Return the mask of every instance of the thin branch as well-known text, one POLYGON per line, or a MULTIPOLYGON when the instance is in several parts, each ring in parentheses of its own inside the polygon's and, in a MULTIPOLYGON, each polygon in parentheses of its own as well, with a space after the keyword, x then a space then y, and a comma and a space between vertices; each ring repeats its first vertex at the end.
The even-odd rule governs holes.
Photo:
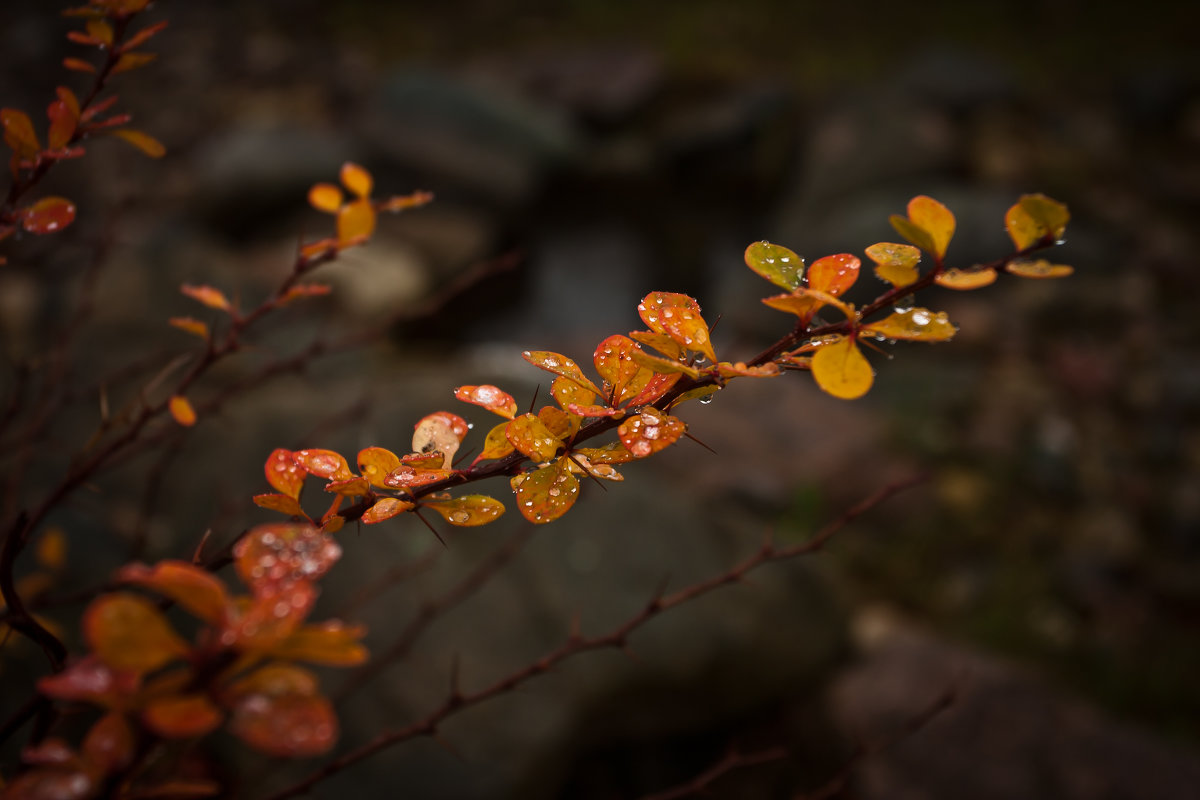
POLYGON ((642 800, 676 800, 704 793, 707 788, 718 779, 737 769, 769 763, 787 758, 790 754, 789 750, 781 745, 758 751, 746 753, 734 748, 725 753, 721 759, 689 781, 669 789, 643 796, 642 800))

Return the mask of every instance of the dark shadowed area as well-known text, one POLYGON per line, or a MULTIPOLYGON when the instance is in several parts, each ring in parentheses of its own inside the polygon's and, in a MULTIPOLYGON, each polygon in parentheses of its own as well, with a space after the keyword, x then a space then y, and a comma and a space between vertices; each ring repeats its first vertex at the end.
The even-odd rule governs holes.
MULTIPOLYGON (((317 273, 333 294, 296 303, 193 391, 196 404, 229 397, 183 436, 164 425, 165 446, 76 491, 48 523, 65 533, 68 557, 50 592, 94 586, 127 560, 190 556, 207 530, 217 543, 274 516, 249 500, 265 490, 262 463, 275 447, 408 450, 414 422, 441 408, 469 418, 476 452, 496 418, 453 399, 454 386, 495 382, 526 405, 548 378, 521 359, 523 349, 560 351, 588 367, 598 340, 642 327, 635 306, 649 290, 686 292, 700 300, 720 358, 744 361, 788 331, 794 320, 758 302, 776 290, 742 265, 744 247, 766 238, 811 259, 899 239, 886 220, 921 193, 942 200, 959 219, 947 260, 964 267, 1008 253, 1003 213, 1022 193, 1043 192, 1071 208, 1066 244, 1052 256, 1076 269, 1066 280, 1003 280, 980 292, 922 291, 917 304, 948 313, 959 332, 948 344, 882 344, 871 394, 850 403, 821 394, 807 373, 743 382, 677 412, 715 455, 688 441, 624 470, 625 482, 586 486, 565 519, 534 529, 513 510, 492 527, 427 529, 408 517, 338 533, 346 555, 325 581, 320 610, 366 623, 371 653, 392 659, 379 673, 321 672, 341 712, 343 750, 423 717, 457 680, 467 690, 484 686, 559 646, 573 629, 599 635, 635 614, 655 595, 728 570, 770 535, 794 544, 885 484, 925 471, 930 479, 853 522, 818 555, 773 565, 651 622, 631 636, 630 652, 585 653, 515 691, 450 718, 433 737, 395 747, 318 785, 311 797, 573 800, 650 797, 693 780, 731 753, 756 754, 693 797, 1107 800, 1186 797, 1200 782, 1200 288, 1200 71, 1192 3, 1036 2, 817 4, 769 0, 665 2, 165 2, 147 16, 171 24, 150 46, 158 61, 113 80, 113 91, 169 152, 154 161, 119 141, 89 141, 87 157, 58 166, 39 192, 70 195, 80 212, 70 231, 0 243, 0 407, 15 403, 22 371, 54 369, 43 333, 69 316, 98 252, 91 324, 75 346, 72 391, 113 375, 104 403, 117 410, 195 340, 166 324, 170 316, 218 318, 179 293, 181 283, 210 284, 252 305, 287 273, 299 238, 329 235, 330 219, 306 205, 307 190, 351 160, 372 170, 379 195, 431 190, 432 205, 382 220, 374 240, 317 273), (379 323, 389 330, 379 341, 261 378, 280 357, 379 323), (499 551, 507 561, 458 604, 444 598, 499 551), (409 652, 405 626, 444 604, 409 652), (949 692, 954 702, 927 721, 922 715, 949 692)), ((84 86, 58 62, 79 52, 50 1, 0 3, 0 104, 40 116, 56 85, 84 86)), ((99 422, 99 396, 74 396, 31 460, 0 447, 4 523, 39 499, 99 422)), ((254 799, 307 775, 320 761, 278 766, 219 735, 203 767, 254 799)), ((21 704, 46 663, 34 646, 12 634, 0 652, 0 714, 21 704)), ((78 604, 45 612, 71 646, 79 645, 78 604)), ((849 299, 867 302, 885 287, 866 271, 849 299)), ((479 488, 509 502, 506 482, 479 488)))

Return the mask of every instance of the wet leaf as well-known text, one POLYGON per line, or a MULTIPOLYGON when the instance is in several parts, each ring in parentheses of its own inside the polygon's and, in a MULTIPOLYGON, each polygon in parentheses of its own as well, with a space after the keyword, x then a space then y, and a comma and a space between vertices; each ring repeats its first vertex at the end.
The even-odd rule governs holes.
POLYGON ((302 507, 297 499, 285 494, 273 493, 253 495, 252 500, 259 507, 279 512, 290 516, 307 517, 302 507))
POLYGON ((353 666, 366 662, 369 653, 360 642, 367 630, 362 626, 348 626, 334 619, 320 624, 301 626, 270 651, 269 656, 286 661, 301 661, 330 666, 353 666))
POLYGON ((749 366, 742 362, 731 363, 722 361, 718 366, 718 374, 723 378, 740 377, 750 377, 754 378, 775 377, 781 374, 778 365, 774 363, 768 363, 760 365, 749 366))
POLYGON ((207 339, 210 335, 208 325, 202 321, 189 317, 173 317, 168 320, 170 325, 191 334, 207 339))
POLYGON ((505 433, 508 422, 502 422, 492 428, 486 436, 483 449, 473 463, 477 463, 482 460, 491 460, 505 457, 515 450, 505 433))
POLYGON ((505 418, 513 419, 517 410, 517 405, 515 400, 511 395, 495 386, 486 384, 460 386, 455 391, 455 397, 462 401, 483 407, 505 418))
POLYGON ((537 417, 546 427, 554 437, 564 442, 578 430, 581 420, 578 415, 572 415, 558 408, 551 406, 544 406, 538 410, 537 417))
POLYGON ((701 315, 701 310, 697 301, 687 295, 669 292, 651 292, 643 298, 638 307, 639 315, 652 332, 665 334, 686 349, 702 353, 711 361, 717 361, 709 338, 708 326, 701 315))
POLYGON ((84 635, 92 651, 106 664, 115 670, 142 674, 154 670, 175 659, 184 657, 189 651, 188 645, 174 631, 154 604, 141 596, 122 592, 117 592, 100 596, 88 606, 83 617, 84 635))
POLYGON ((596 448, 579 448, 571 452, 584 456, 593 464, 622 464, 629 463, 637 458, 625 448, 624 444, 618 441, 596 448))
POLYGON ((854 399, 865 395, 872 385, 874 376, 873 370, 853 339, 844 337, 817 350, 813 356, 811 364, 813 375, 819 387, 829 394, 842 399, 854 399))
POLYGON ((925 341, 931 342, 946 341, 953 337, 957 330, 949 321, 948 316, 945 312, 934 312, 924 308, 912 308, 892 314, 880 321, 863 326, 862 331, 875 334, 885 339, 925 341))
POLYGON ((136 563, 126 565, 119 570, 116 576, 118 581, 144 587, 170 598, 195 616, 213 625, 219 625, 223 620, 230 600, 223 582, 207 570, 187 562, 176 560, 163 560, 152 566, 136 563))
POLYGON ((804 261, 788 248, 763 241, 751 244, 745 251, 744 258, 746 265, 752 270, 783 289, 791 291, 801 287, 804 268, 804 261))
POLYGON ((1042 194, 1023 195, 1018 202, 1008 209, 1005 216, 1006 228, 1017 250, 1024 250, 1033 246, 1044 239, 1053 242, 1062 238, 1070 218, 1069 212, 1066 206, 1042 194))
POLYGON ((124 769, 132 762, 136 749, 134 733, 125 715, 118 712, 109 712, 103 716, 90 728, 83 741, 82 754, 88 763, 103 773, 110 774, 124 769))
POLYGON ((636 414, 625 420, 618 428, 618 435, 625 448, 637 458, 643 458, 664 449, 677 441, 686 430, 686 424, 677 418, 667 415, 653 407, 645 407, 636 414))
POLYGON ((384 477, 384 485, 389 488, 415 488, 442 480, 452 475, 454 471, 441 468, 445 457, 437 451, 427 454, 415 454, 402 457, 400 466, 384 477))
POLYGON ((597 372, 605 382, 605 391, 599 393, 614 406, 618 406, 638 395, 650 380, 654 373, 633 361, 632 353, 641 348, 631 339, 621 335, 614 335, 605 339, 598 345, 594 355, 594 364, 597 372), (605 396, 606 391, 611 393, 611 397, 605 396))
POLYGON ((290 636, 308 615, 316 601, 317 591, 313 584, 304 579, 293 582, 255 585, 255 595, 238 597, 235 604, 237 613, 231 614, 221 634, 220 642, 223 646, 260 653, 270 650, 290 636))
POLYGON ((415 504, 396 498, 386 497, 380 499, 362 515, 361 520, 364 524, 376 524, 392 518, 413 508, 415 504))
POLYGON ((571 359, 560 354, 548 351, 524 351, 521 356, 528 362, 539 368, 571 380, 580 386, 597 394, 601 393, 600 389, 585 375, 580 367, 571 359))
POLYGON ((532 414, 524 414, 508 424, 505 430, 505 435, 514 448, 535 462, 539 463, 551 460, 563 444, 546 426, 538 417, 532 414))
POLYGON ((341 557, 341 547, 330 537, 309 523, 282 522, 259 525, 249 531, 238 541, 233 550, 236 570, 244 583, 256 591, 265 590, 271 586, 319 579, 341 557))
POLYGON ((349 191, 361 198, 368 198, 372 190, 373 182, 370 172, 358 165, 351 162, 345 162, 341 168, 339 176, 342 183, 349 191))
POLYGON ((588 456, 578 452, 573 452, 566 460, 569 471, 573 474, 587 474, 594 478, 616 482, 624 481, 624 477, 611 464, 603 463, 592 464, 588 456))
POLYGON ((579 487, 578 480, 564 463, 568 460, 564 458, 541 468, 514 476, 510 482, 515 495, 518 510, 526 519, 535 524, 545 524, 557 519, 567 512, 577 499, 579 487))
POLYGON ((673 374, 653 374, 639 393, 629 401, 629 406, 634 407, 654 403, 664 396, 683 375, 674 372, 673 374))
POLYGON ((1005 269, 1011 274, 1024 278, 1045 279, 1050 279, 1066 277, 1074 273, 1073 267, 1068 265, 1054 264, 1044 259, 1036 260, 1018 260, 1010 262, 1005 269))
POLYGON ((197 418, 196 412, 188 399, 181 395, 175 395, 170 398, 168 405, 169 411, 174 420, 181 426, 188 427, 195 425, 197 418))
POLYGON ((982 270, 972 270, 950 269, 938 274, 934 279, 936 284, 942 287, 957 290, 972 290, 985 287, 994 283, 997 278, 997 273, 995 269, 990 267, 982 270))
POLYGON ((463 527, 471 527, 489 524, 499 518, 506 510, 501 502, 489 496, 476 494, 443 500, 428 500, 422 505, 434 510, 452 525, 463 527))
POLYGON ((458 451, 462 440, 470 428, 464 419, 456 415, 443 411, 433 413, 423 418, 415 425, 412 443, 412 451, 420 453, 439 452, 443 453, 443 463, 438 465, 445 469, 451 469, 454 454, 458 451))
POLYGON ((29 770, 13 778, 11 783, 4 786, 4 800, 83 800, 94 797, 99 789, 94 778, 84 769, 76 767, 56 767, 52 766, 29 770))
POLYGON ((294 453, 289 450, 278 448, 270 454, 264 465, 264 474, 268 483, 280 492, 297 500, 300 496, 306 473, 296 461, 294 453))
POLYGON ((336 213, 342 204, 343 194, 340 188, 332 184, 326 183, 319 183, 312 186, 308 194, 308 201, 313 208, 326 213, 336 213))
POLYGON ((304 449, 293 453, 294 462, 302 469, 315 476, 329 480, 347 480, 354 477, 345 458, 334 451, 323 449, 304 449))
POLYGON ((348 479, 331 481, 324 488, 325 491, 349 497, 357 497, 365 495, 369 493, 369 486, 367 480, 361 477, 356 476, 348 479))
POLYGON ((299 757, 319 755, 327 751, 337 739, 337 720, 332 708, 326 699, 318 694, 316 678, 311 672, 291 665, 273 664, 256 670, 235 683, 230 692, 233 702, 233 713, 230 728, 234 734, 262 752, 279 757, 299 757))
POLYGON ((653 348, 669 358, 678 360, 683 356, 684 350, 683 346, 666 334, 649 331, 631 331, 629 337, 640 344, 653 348))
POLYGON ((27 231, 34 234, 47 234, 59 231, 70 225, 76 217, 76 205, 71 201, 62 197, 47 197, 39 200, 21 212, 21 225, 27 231))
POLYGON ((909 201, 907 208, 908 217, 892 215, 890 220, 894 228, 911 243, 934 255, 937 261, 941 262, 955 230, 956 221, 954 215, 943 204, 927 196, 918 196, 909 201))
POLYGON ((359 451, 357 458, 357 463, 361 474, 372 485, 379 488, 386 488, 384 480, 388 474, 400 467, 401 463, 399 457, 391 451, 385 448, 372 446, 359 451))
POLYGON ((185 695, 171 695, 150 700, 143 709, 141 719, 148 729, 159 736, 169 739, 188 738, 204 735, 216 729, 223 719, 223 713, 203 694, 187 694, 185 695))
POLYGON ((4 140, 19 158, 30 158, 37 155, 42 150, 30 117, 20 110, 3 107, 0 111, 0 123, 4 130, 4 140))
POLYGON ((876 264, 875 273, 880 279, 897 287, 907 286, 917 281, 919 277, 918 265, 920 260, 920 250, 910 245, 882 242, 869 246, 864 253, 876 264))
POLYGON ((122 128, 110 132, 115 136, 122 139, 148 156, 156 159, 162 157, 166 152, 165 146, 154 137, 139 130, 122 128))
POLYGON ((576 382, 564 376, 560 376, 555 378, 551 385, 551 394, 560 407, 569 411, 571 405, 587 406, 593 404, 596 396, 596 392, 581 386, 576 382))
POLYGON ((764 304, 774 309, 794 314, 803 320, 809 319, 817 310, 826 305, 831 305, 837 308, 848 317, 852 318, 853 314, 847 305, 843 303, 836 297, 827 293, 802 287, 791 294, 776 295, 762 300, 764 304))
POLYGON ((338 246, 344 248, 359 244, 367 240, 374 231, 376 223, 376 213, 369 200, 362 199, 345 204, 338 210, 336 223, 338 246))
POLYGON ((140 68, 147 65, 157 59, 157 54, 146 52, 124 52, 119 57, 110 74, 117 74, 140 68))
POLYGON ((232 311, 232 306, 230 302, 222 292, 210 286, 197 286, 185 284, 180 289, 181 293, 211 308, 228 312, 232 311))
POLYGON ((823 257, 813 262, 808 271, 808 290, 819 292, 836 297, 842 294, 856 282, 861 266, 861 260, 849 253, 842 253, 823 257))
POLYGON ((684 374, 693 379, 698 379, 700 375, 699 370, 687 364, 677 361, 652 355, 641 350, 633 350, 630 355, 633 361, 640 366, 658 374, 684 374))

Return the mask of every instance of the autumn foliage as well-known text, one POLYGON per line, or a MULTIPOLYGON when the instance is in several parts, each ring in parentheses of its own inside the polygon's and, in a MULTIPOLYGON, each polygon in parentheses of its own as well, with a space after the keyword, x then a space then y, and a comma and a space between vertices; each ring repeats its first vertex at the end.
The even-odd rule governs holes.
MULTIPOLYGON (((869 393, 874 379, 871 353, 904 342, 945 342, 957 331, 947 313, 905 302, 917 292, 935 287, 956 291, 979 290, 1006 276, 1041 279, 1068 276, 1072 270, 1040 256, 1062 239, 1069 216, 1065 206, 1040 194, 1021 196, 1003 218, 1014 247, 987 264, 952 265, 948 260, 956 225, 953 213, 932 197, 918 196, 890 221, 903 242, 870 243, 862 254, 886 290, 860 307, 844 299, 863 271, 863 257, 841 252, 806 262, 785 245, 755 241, 745 249, 745 265, 768 283, 762 303, 781 313, 782 337, 744 361, 717 352, 698 299, 669 291, 649 292, 635 307, 644 328, 613 334, 597 343, 588 369, 566 354, 545 350, 522 353, 530 367, 548 374, 548 400, 539 406, 494 385, 467 383, 447 390, 448 405, 414 421, 412 441, 378 443, 349 456, 327 449, 275 450, 264 457, 264 490, 252 502, 287 519, 243 531, 225 552, 122 567, 90 600, 79 621, 86 652, 67 654, 60 637, 24 603, 34 584, 14 582, 13 565, 27 543, 35 541, 43 579, 65 558, 45 520, 54 506, 139 443, 148 424, 166 418, 185 428, 204 424, 204 412, 188 395, 216 363, 239 353, 243 335, 287 304, 329 293, 330 286, 305 280, 309 273, 370 240, 382 213, 414 209, 433 200, 425 191, 376 199, 371 172, 347 162, 334 182, 316 184, 307 195, 310 206, 334 217, 332 234, 299 245, 290 271, 274 293, 244 308, 218 287, 200 283, 181 286, 185 299, 218 313, 215 325, 181 312, 163 322, 196 338, 193 357, 162 400, 146 399, 121 430, 80 456, 49 496, 4 523, 4 557, 0 564, 7 628, 36 642, 47 654, 47 668, 28 706, 3 726, 6 739, 32 721, 32 731, 19 763, 4 766, 7 799, 220 795, 219 782, 146 769, 161 742, 193 742, 222 729, 266 756, 309 757, 324 755, 337 741, 338 719, 309 664, 349 667, 367 661, 362 628, 335 620, 310 621, 323 578, 349 544, 336 535, 346 525, 400 524, 413 516, 428 525, 484 526, 498 519, 510 504, 529 524, 547 524, 567 514, 590 483, 619 482, 636 475, 636 462, 662 452, 690 434, 680 411, 693 399, 700 404, 738 379, 807 379, 834 397, 851 400, 869 393), (68 741, 54 727, 61 708, 91 709, 82 737, 68 741), (505 479, 512 498, 473 485, 491 479, 505 479), (230 563, 237 579, 219 574, 230 563)), ((77 207, 68 197, 36 196, 40 180, 60 162, 85 155, 99 136, 116 137, 158 159, 165 148, 118 110, 108 82, 155 60, 144 48, 167 23, 140 24, 148 0, 93 0, 66 13, 81 23, 67 38, 85 50, 62 64, 92 81, 83 95, 59 86, 42 120, 17 108, 0 109, 12 183, 0 208, 0 241, 16 234, 59 235, 76 219, 77 207)), ((740 576, 743 570, 791 553, 771 550, 754 563, 653 607, 629 625, 740 576)), ((578 639, 558 659, 604 644, 620 644, 620 630, 610 638, 578 639)), ((460 696, 431 715, 430 727, 465 704, 460 696)), ((424 732, 420 725, 382 739, 387 746, 424 732)), ((533 666, 515 675, 514 685, 542 670, 533 666)), ((467 698, 480 703, 505 688, 467 698)))

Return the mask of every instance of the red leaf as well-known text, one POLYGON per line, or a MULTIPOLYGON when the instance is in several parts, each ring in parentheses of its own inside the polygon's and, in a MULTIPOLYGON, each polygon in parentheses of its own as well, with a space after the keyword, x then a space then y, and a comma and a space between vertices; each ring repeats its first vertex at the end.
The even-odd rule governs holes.
POLYGON ((62 64, 66 69, 76 71, 88 73, 95 73, 96 69, 95 66, 88 62, 77 58, 69 57, 63 59, 62 64))
POLYGON ((18 776, 9 784, 5 786, 4 796, 5 800, 81 800, 94 797, 99 788, 96 784, 96 780, 83 769, 71 768, 48 767, 30 770, 18 776))
POLYGON ((639 315, 653 332, 665 334, 686 349, 701 353, 714 362, 716 357, 709 339, 708 324, 702 319, 700 306, 695 299, 683 294, 667 292, 652 292, 644 297, 638 307, 639 315))
POLYGON ((645 407, 637 414, 624 421, 618 428, 618 435, 628 451, 638 458, 645 457, 668 447, 680 438, 686 429, 686 424, 674 417, 667 415, 653 407, 645 407))
POLYGON ((89 764, 105 774, 110 774, 126 768, 133 760, 136 746, 134 734, 125 715, 117 712, 110 712, 99 719, 91 728, 85 737, 82 747, 82 755, 89 764))
POLYGON ((47 139, 47 147, 51 150, 59 150, 67 146, 75 132, 79 118, 79 111, 77 102, 73 109, 71 103, 67 100, 61 98, 50 103, 47 109, 47 113, 50 123, 47 139))
POLYGON ((92 651, 106 664, 115 670, 144 674, 187 654, 190 648, 173 630, 159 608, 142 596, 121 592, 100 596, 89 605, 83 616, 84 634, 92 651))
POLYGON ((276 493, 254 495, 251 500, 259 507, 296 517, 307 517, 298 500, 288 495, 276 493))
POLYGON ((327 492, 331 492, 350 497, 357 497, 365 495, 369 493, 369 483, 362 477, 355 476, 348 479, 331 481, 323 488, 327 492))
POLYGON ((298 500, 302 489, 305 477, 305 471, 296 463, 295 454, 286 449, 278 448, 271 453, 264 465, 264 473, 267 481, 273 488, 286 495, 298 500))
POLYGON ((123 698, 135 693, 140 681, 139 674, 132 672, 114 670, 93 654, 71 664, 59 673, 41 678, 37 684, 39 693, 59 700, 85 702, 112 708, 120 705, 123 698))
POLYGON ((842 294, 856 282, 861 265, 860 259, 850 253, 842 253, 823 257, 813 262, 808 271, 808 288, 822 292, 836 297, 842 294))
POLYGON ((164 29, 168 26, 168 21, 162 21, 143 28, 120 45, 120 51, 124 52, 136 48, 164 29))
POLYGON ((221 634, 219 642, 224 646, 260 653, 274 647, 287 638, 309 614, 317 598, 317 591, 311 582, 301 580, 296 582, 263 584, 256 585, 254 597, 238 597, 238 613, 231 617, 221 634))
POLYGON ((211 624, 220 624, 224 618, 230 601, 223 582, 211 573, 190 563, 176 560, 164 560, 151 567, 143 564, 128 564, 117 572, 117 580, 149 588, 172 599, 197 617, 211 624))
POLYGON ((267 754, 282 757, 302 757, 319 755, 329 750, 336 740, 338 731, 337 720, 329 701, 316 693, 316 679, 308 671, 292 666, 274 665, 259 669, 237 683, 231 691, 235 698, 230 730, 253 747, 267 754))
POLYGON ((346 480, 354 477, 345 458, 334 451, 322 449, 305 449, 293 453, 294 460, 297 465, 312 475, 330 480, 346 480))
POLYGON ((308 523, 269 523, 254 527, 235 545, 233 553, 237 571, 242 580, 256 592, 265 592, 275 586, 301 581, 315 580, 324 574, 341 556, 341 548, 334 540, 319 529, 308 523))
POLYGON ((74 202, 62 197, 45 197, 23 210, 21 222, 23 228, 30 233, 39 234, 46 234, 56 232, 66 227, 72 223, 76 214, 76 208, 74 202))
POLYGON ((171 695, 150 700, 142 711, 142 721, 150 731, 164 738, 190 738, 207 734, 220 725, 224 714, 205 696, 200 694, 171 695))
POLYGON ((455 397, 462 401, 483 407, 505 418, 513 419, 517 410, 517 405, 515 400, 511 395, 495 386, 486 384, 460 386, 455 391, 455 397))
POLYGON ((41 148, 29 116, 21 111, 9 108, 1 108, 0 113, 0 124, 4 129, 4 140, 14 151, 19 158, 29 158, 35 156, 40 152, 41 148))

